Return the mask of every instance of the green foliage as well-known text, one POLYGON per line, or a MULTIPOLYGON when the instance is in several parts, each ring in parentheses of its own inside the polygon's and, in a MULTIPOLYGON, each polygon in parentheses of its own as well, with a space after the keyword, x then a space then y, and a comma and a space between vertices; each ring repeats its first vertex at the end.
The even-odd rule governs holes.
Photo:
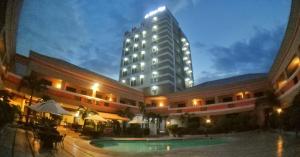
POLYGON ((141 137, 149 135, 150 131, 149 128, 141 128, 140 124, 130 124, 130 126, 126 129, 126 133, 130 136, 135 137, 141 137))
POLYGON ((18 89, 19 91, 23 88, 25 88, 29 89, 30 93, 30 97, 29 106, 30 106, 32 102, 32 98, 33 96, 36 92, 40 92, 46 90, 47 88, 47 84, 46 80, 42 79, 39 79, 37 74, 33 72, 30 75, 26 76, 23 77, 19 85, 18 89))
POLYGON ((6 124, 6 123, 10 123, 13 122, 14 119, 16 114, 20 114, 20 108, 16 106, 10 104, 10 100, 12 97, 10 93, 8 91, 4 90, 0 90, 0 122, 0 127, 6 124))
POLYGON ((128 107, 123 110, 119 110, 117 113, 119 116, 126 117, 130 119, 132 119, 134 116, 135 115, 131 112, 129 107, 128 107))

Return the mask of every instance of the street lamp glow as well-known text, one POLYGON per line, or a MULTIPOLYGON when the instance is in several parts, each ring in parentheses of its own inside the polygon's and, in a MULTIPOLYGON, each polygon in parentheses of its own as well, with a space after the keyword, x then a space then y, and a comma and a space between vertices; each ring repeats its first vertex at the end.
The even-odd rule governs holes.
POLYGON ((278 114, 281 114, 282 113, 282 109, 281 108, 277 108, 277 110, 276 110, 278 114))
POLYGON ((211 119, 208 118, 208 120, 207 118, 205 122, 208 124, 212 123, 211 122, 211 119))
POLYGON ((94 90, 94 91, 98 89, 99 85, 99 83, 94 83, 92 86, 92 90, 94 90))

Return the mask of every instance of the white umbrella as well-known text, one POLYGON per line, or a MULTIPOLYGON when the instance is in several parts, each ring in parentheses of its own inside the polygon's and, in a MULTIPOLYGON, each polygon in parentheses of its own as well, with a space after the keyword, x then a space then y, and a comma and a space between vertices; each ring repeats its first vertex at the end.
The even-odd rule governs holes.
POLYGON ((84 119, 87 119, 97 121, 102 121, 104 122, 108 121, 99 115, 97 114, 95 115, 90 116, 84 119))
POLYGON ((127 123, 132 124, 145 124, 146 123, 143 118, 142 116, 135 116, 132 120, 127 123))
POLYGON ((27 106, 31 109, 38 112, 46 112, 59 115, 71 115, 70 113, 61 107, 58 103, 53 100, 48 100, 48 101, 36 104, 37 105, 27 106))

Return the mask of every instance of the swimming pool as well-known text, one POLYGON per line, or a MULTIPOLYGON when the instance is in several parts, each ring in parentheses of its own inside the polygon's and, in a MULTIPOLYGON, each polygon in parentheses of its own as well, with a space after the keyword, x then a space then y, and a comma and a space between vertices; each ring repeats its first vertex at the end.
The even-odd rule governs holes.
POLYGON ((212 145, 222 144, 226 142, 224 139, 219 138, 219 139, 215 138, 211 139, 207 138, 202 138, 204 139, 190 139, 158 140, 96 140, 90 143, 105 150, 116 152, 135 153, 159 152, 164 152, 178 149, 183 148, 191 148, 207 146, 212 145))

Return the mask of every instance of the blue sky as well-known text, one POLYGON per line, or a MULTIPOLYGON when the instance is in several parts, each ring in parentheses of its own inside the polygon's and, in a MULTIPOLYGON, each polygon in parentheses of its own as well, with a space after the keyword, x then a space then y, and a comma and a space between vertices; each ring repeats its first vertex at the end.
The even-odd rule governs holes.
POLYGON ((17 42, 17 52, 24 55, 28 56, 29 50, 33 50, 46 55, 63 59, 76 65, 86 68, 114 79, 118 79, 119 66, 120 62, 123 34, 127 30, 140 23, 146 13, 162 5, 166 5, 175 16, 190 42, 191 48, 195 83, 197 84, 202 82, 241 74, 266 72, 268 71, 279 48, 287 25, 291 2, 290 0, 143 0, 41 0, 24 0, 19 26, 17 42))

